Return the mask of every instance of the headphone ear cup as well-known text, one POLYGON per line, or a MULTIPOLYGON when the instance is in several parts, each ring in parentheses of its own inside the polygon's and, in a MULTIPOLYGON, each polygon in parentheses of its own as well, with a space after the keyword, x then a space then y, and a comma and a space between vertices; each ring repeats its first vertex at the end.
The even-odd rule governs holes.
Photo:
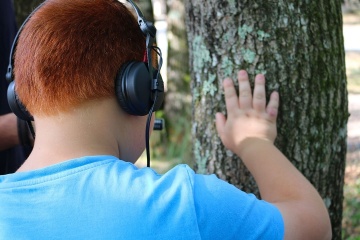
POLYGON ((34 120, 32 115, 28 112, 23 104, 22 104, 15 91, 15 84, 13 80, 9 85, 7 91, 7 98, 9 106, 13 113, 19 118, 26 121, 32 121, 34 120))
POLYGON ((126 113, 131 114, 132 114, 130 109, 128 107, 126 101, 127 101, 126 98, 122 85, 123 77, 125 70, 129 64, 130 62, 123 64, 119 71, 118 72, 115 79, 115 92, 117 100, 121 107, 126 113))
POLYGON ((132 115, 140 116, 144 116, 149 113, 152 106, 151 95, 151 85, 152 79, 150 79, 149 72, 145 63, 141 62, 131 61, 132 62, 125 63, 120 69, 116 77, 115 82, 115 90, 118 102, 124 111, 132 115))

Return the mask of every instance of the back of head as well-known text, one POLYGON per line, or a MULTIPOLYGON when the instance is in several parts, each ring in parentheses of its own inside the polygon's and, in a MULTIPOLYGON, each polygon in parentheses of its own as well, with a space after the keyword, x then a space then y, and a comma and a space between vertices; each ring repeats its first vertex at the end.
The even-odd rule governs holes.
POLYGON ((115 77, 122 64, 130 60, 142 61, 145 50, 145 39, 134 17, 124 5, 116 0, 47 0, 40 9, 36 11, 26 24, 20 35, 15 54, 14 71, 17 94, 27 109, 34 115, 52 115, 69 110, 85 102, 97 99, 115 97, 115 89, 114 85, 115 77))

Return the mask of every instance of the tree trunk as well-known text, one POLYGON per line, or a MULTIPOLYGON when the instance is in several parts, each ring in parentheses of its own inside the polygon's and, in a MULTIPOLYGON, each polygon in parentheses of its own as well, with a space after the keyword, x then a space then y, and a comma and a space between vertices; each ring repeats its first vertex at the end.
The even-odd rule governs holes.
POLYGON ((194 0, 186 2, 188 40, 190 44, 190 63, 193 104, 193 128, 194 150, 197 172, 202 173, 215 173, 221 178, 248 192, 258 192, 253 178, 238 158, 223 147, 215 129, 214 116, 217 111, 226 112, 221 82, 227 76, 236 79, 236 74, 239 69, 247 69, 252 80, 257 73, 266 73, 268 93, 274 90, 280 91, 281 103, 279 111, 277 146, 312 183, 319 191, 330 213, 334 239, 341 239, 341 224, 348 111, 342 26, 341 1, 335 0, 303 1, 272 1, 194 0))
POLYGON ((168 0, 167 3, 168 55, 167 70, 167 88, 164 111, 165 110, 167 141, 165 141, 166 155, 169 157, 174 157, 193 166, 194 162, 190 162, 191 156, 191 151, 188 150, 192 147, 191 138, 191 105, 190 86, 189 63, 188 47, 187 43, 185 25, 185 8, 183 0, 168 0))

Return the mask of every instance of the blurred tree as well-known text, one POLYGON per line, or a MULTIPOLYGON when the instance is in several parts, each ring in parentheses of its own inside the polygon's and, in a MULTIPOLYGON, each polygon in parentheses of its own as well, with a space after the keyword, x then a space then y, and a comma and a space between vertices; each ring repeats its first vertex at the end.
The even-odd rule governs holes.
POLYGON ((185 9, 183 0, 167 0, 167 23, 168 51, 167 74, 167 88, 164 111, 166 122, 166 138, 163 144, 167 157, 176 158, 180 162, 185 162, 193 165, 191 161, 191 125, 191 102, 190 89, 189 62, 188 49, 185 26, 185 9))
MULTIPOLYGON (((38 5, 44 1, 45 0, 14 0, 14 4, 17 17, 17 22, 19 27, 21 24, 25 19, 38 5)), ((154 20, 153 9, 151 0, 134 0, 135 4, 136 3, 143 13, 146 19, 150 21, 154 22, 154 20)))
POLYGON ((18 27, 20 27, 23 22, 27 17, 38 5, 44 1, 45 0, 14 0, 14 5, 18 27))
POLYGON ((153 9, 152 1, 150 0, 133 0, 140 9, 147 21, 154 22, 154 18, 153 9))
POLYGON ((348 12, 355 12, 355 13, 359 11, 360 9, 360 0, 343 0, 343 11, 348 12))
POLYGON ((259 0, 253 1, 213 0, 187 0, 186 5, 186 18, 190 56, 191 84, 194 110, 193 115, 193 129, 194 153, 197 171, 201 173, 212 173, 246 191, 257 192, 256 184, 240 160, 229 151, 224 148, 216 132, 214 118, 216 111, 226 111, 221 83, 224 78, 230 76, 235 80, 238 69, 247 69, 252 80, 257 73, 266 73, 268 94, 274 90, 280 90, 281 104, 279 111, 277 146, 312 183, 319 191, 330 213, 334 239, 341 239, 341 225, 348 111, 342 26, 341 1, 335 0, 303 1, 269 1, 259 0))

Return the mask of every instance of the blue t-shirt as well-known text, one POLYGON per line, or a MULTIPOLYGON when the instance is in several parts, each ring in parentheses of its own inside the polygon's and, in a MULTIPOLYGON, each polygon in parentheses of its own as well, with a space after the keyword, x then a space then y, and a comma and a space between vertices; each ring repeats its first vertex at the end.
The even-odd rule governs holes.
POLYGON ((22 172, 0 176, 0 239, 187 239, 282 239, 284 234, 284 226, 282 217, 279 211, 274 205, 258 199, 253 194, 247 194, 213 175, 204 175, 196 174, 186 165, 178 165, 163 175, 158 174, 149 168, 138 169, 135 165, 120 160, 112 156, 93 156, 74 159, 34 171, 22 172))

